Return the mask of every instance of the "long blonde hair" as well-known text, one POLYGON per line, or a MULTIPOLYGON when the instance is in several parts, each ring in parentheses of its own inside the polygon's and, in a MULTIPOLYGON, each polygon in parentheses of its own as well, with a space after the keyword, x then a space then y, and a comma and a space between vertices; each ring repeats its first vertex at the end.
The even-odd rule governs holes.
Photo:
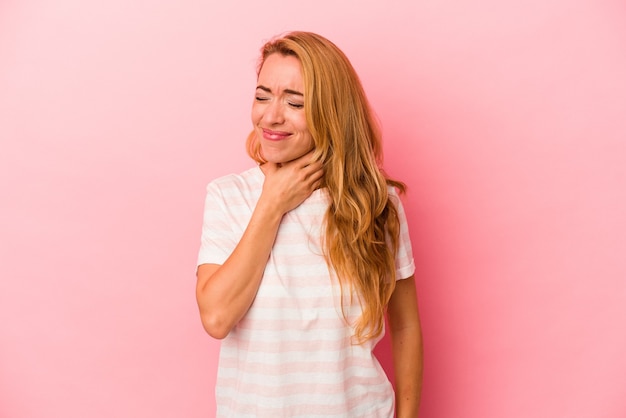
MULTIPOLYGON (((314 140, 315 158, 324 163, 324 184, 330 197, 330 204, 325 216, 324 253, 328 264, 335 271, 343 293, 346 285, 355 290, 362 308, 362 313, 355 325, 355 336, 358 343, 380 336, 383 329, 385 310, 395 286, 395 256, 398 246, 400 228, 397 210, 388 194, 388 184, 404 192, 405 184, 388 178, 382 169, 382 153, 381 134, 357 74, 345 54, 334 43, 319 35, 308 32, 291 32, 262 46, 259 70, 268 56, 275 53, 294 56, 301 62, 305 87, 304 95, 307 126, 314 140)), ((264 163, 256 136, 253 131, 247 139, 248 154, 259 163, 264 163)))

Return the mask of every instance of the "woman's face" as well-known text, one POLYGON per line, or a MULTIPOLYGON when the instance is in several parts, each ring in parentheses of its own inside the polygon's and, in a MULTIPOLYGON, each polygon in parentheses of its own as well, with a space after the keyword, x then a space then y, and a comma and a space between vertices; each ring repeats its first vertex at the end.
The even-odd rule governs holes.
POLYGON ((266 57, 259 74, 251 116, 256 135, 261 147, 261 154, 266 161, 276 163, 284 163, 295 159, 312 150, 314 145, 312 137, 308 130, 304 105, 304 85, 300 61, 295 57, 275 53, 266 57))

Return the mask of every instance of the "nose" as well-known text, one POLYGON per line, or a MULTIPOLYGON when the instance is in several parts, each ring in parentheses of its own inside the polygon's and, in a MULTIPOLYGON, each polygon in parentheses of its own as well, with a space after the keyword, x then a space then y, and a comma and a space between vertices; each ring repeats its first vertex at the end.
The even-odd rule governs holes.
POLYGON ((266 123, 270 125, 278 125, 284 123, 284 114, 282 105, 279 100, 272 100, 265 109, 264 113, 263 118, 266 123))

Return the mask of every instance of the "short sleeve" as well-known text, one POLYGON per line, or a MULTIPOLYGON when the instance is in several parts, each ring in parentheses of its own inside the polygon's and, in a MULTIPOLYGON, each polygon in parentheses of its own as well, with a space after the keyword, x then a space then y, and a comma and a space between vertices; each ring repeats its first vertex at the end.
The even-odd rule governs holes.
POLYGON ((390 199, 395 204, 397 211, 400 225, 399 238, 399 244, 395 262, 396 268, 396 278, 397 280, 409 278, 415 273, 415 267, 408 225, 404 209, 401 200, 394 188, 390 189, 390 199))
POLYGON ((222 192, 216 182, 208 183, 203 216, 203 222, 201 238, 201 243, 198 256, 197 265, 206 264, 223 264, 233 251, 237 243, 237 237, 232 227, 233 223, 230 220, 222 192))

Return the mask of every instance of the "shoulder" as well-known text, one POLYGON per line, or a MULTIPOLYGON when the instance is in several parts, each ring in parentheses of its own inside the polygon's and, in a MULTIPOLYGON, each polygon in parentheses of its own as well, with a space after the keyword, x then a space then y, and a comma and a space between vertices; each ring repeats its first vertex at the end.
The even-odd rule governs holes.
POLYGON ((396 187, 394 185, 388 184, 387 187, 388 196, 391 202, 397 206, 401 206, 402 204, 402 194, 400 190, 396 187))
POLYGON ((263 184, 263 176, 262 172, 258 166, 256 166, 237 174, 228 174, 214 179, 208 183, 207 188, 209 190, 227 190, 231 189, 238 190, 246 190, 253 189, 263 184))
POLYGON ((388 194, 391 196, 399 196, 399 192, 397 188, 394 186, 390 184, 387 184, 387 186, 388 194))

